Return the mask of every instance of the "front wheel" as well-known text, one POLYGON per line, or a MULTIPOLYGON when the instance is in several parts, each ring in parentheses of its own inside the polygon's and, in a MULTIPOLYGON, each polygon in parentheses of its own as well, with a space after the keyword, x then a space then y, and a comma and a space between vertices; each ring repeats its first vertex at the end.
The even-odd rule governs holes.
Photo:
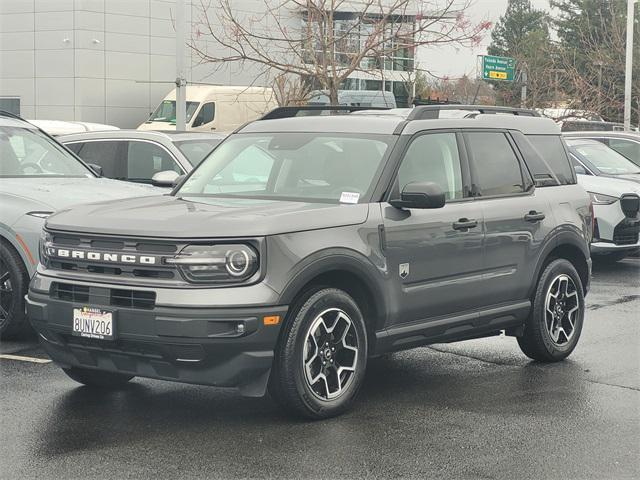
POLYGON ((111 389, 121 387, 131 380, 135 376, 120 373, 72 367, 73 368, 63 369, 63 370, 69 377, 79 383, 92 387, 111 389))
POLYGON ((329 418, 341 414, 352 405, 363 382, 367 356, 367 340, 365 323, 358 305, 345 291, 332 288, 323 288, 310 295, 303 303, 293 310, 277 349, 269 387, 272 396, 286 409, 298 415, 313 419, 329 418))
POLYGON ((576 346, 580 336, 583 324, 585 309, 584 293, 581 280, 573 265, 566 259, 556 259, 548 264, 539 278, 531 312, 525 323, 523 335, 517 339, 522 352, 532 359, 545 362, 557 362, 569 356, 576 346))

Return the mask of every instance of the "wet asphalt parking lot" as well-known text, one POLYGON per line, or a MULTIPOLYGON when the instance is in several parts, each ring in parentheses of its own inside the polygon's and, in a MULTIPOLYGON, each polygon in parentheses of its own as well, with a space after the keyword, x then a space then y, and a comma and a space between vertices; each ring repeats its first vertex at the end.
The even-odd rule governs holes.
MULTIPOLYGON (((632 258, 611 266, 595 265, 585 325, 578 348, 566 362, 550 365, 533 363, 521 354, 513 338, 499 337, 417 349, 370 361, 364 388, 354 410, 341 417, 323 422, 304 422, 287 418, 269 398, 245 399, 233 391, 135 378, 124 390, 107 393, 93 391, 72 382, 53 364, 0 358, 0 479, 83 478, 139 479, 182 478, 510 478, 592 478, 607 479, 640 478, 640 259, 632 258)), ((0 352, 28 357, 47 358, 34 342, 2 342, 0 352)))

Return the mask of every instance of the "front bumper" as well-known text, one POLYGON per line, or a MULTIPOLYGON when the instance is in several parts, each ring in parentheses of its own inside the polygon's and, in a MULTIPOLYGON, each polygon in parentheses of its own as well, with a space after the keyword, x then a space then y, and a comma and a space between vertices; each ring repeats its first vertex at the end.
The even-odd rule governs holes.
MULTIPOLYGON (((154 305, 150 308, 131 308, 109 305, 103 294, 109 285, 91 288, 88 301, 65 300, 53 297, 51 292, 30 289, 26 299, 28 318, 40 337, 42 345, 52 360, 63 368, 78 367, 124 373, 139 376, 181 382, 226 387, 237 387, 242 394, 249 396, 264 396, 273 359, 274 351, 282 322, 288 306, 227 308, 154 305), (98 307, 114 312, 115 340, 96 340, 72 335, 73 309, 84 306, 98 307), (264 325, 263 317, 277 315, 282 319, 278 325, 264 325)), ((37 283, 38 273, 31 286, 37 283)))
POLYGON ((630 245, 617 245, 611 242, 605 242, 602 241, 598 242, 593 242, 590 247, 592 255, 598 255, 607 254, 626 251, 632 252, 640 250, 640 242, 630 245))

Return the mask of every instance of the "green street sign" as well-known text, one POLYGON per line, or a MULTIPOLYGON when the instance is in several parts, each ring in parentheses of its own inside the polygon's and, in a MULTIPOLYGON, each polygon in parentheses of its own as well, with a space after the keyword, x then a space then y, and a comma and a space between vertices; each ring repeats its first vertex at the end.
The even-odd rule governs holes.
POLYGON ((482 56, 482 80, 514 81, 515 77, 515 68, 516 62, 514 58, 485 55, 486 56, 482 56))

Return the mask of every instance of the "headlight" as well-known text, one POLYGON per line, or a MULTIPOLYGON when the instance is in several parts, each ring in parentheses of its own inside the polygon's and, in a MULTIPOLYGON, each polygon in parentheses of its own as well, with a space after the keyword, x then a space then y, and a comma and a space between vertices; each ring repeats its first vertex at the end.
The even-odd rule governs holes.
POLYGON ((251 246, 244 244, 221 244, 219 245, 190 245, 184 248, 176 257, 165 259, 165 263, 178 266, 183 275, 188 281, 196 283, 242 283, 255 275, 259 268, 258 254, 251 246))
POLYGON ((47 249, 52 243, 53 239, 51 234, 43 229, 41 233, 39 244, 39 251, 40 263, 45 266, 48 266, 49 257, 48 254, 47 249))
POLYGON ((609 205, 615 203, 619 198, 599 193, 592 192, 588 192, 590 196, 591 200, 594 205, 609 205))

